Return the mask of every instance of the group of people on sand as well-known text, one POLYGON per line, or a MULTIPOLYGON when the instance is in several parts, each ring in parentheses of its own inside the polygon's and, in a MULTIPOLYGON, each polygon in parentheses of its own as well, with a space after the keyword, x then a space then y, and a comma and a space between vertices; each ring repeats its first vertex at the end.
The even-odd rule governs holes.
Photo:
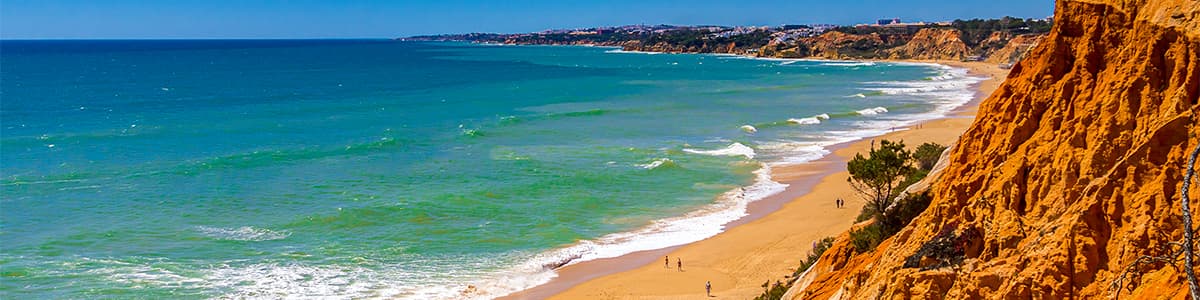
MULTIPOLYGON (((670 263, 669 265, 670 259, 669 261, 669 256, 665 256, 664 259, 664 268, 669 268, 670 263)), ((678 271, 682 271, 682 263, 681 259, 677 257, 677 269, 678 271)))
MULTIPOLYGON (((711 297, 711 281, 706 281, 705 286, 706 291, 706 295, 711 297)), ((664 268, 670 269, 670 261, 669 256, 664 256, 664 268)), ((682 263, 681 258, 677 258, 676 263, 678 271, 682 272, 682 263)))
POLYGON ((845 202, 844 201, 842 198, 836 198, 835 203, 837 208, 840 208, 844 207, 845 202))

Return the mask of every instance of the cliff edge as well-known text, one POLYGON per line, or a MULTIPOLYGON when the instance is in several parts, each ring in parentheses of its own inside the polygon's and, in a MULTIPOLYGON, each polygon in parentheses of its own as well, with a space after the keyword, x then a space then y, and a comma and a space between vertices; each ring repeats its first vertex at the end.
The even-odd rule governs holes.
MULTIPOLYGON (((870 252, 856 254, 843 235, 788 295, 794 299, 1025 298, 1046 299, 1131 297, 1139 299, 1184 299, 1187 291, 1182 269, 1160 262, 1133 264, 1139 257, 1164 255, 1179 248, 1168 243, 1183 239, 1179 202, 1186 156, 1200 138, 1200 0, 1061 0, 1056 3, 1055 26, 1012 70, 1006 81, 981 104, 976 121, 944 159, 948 163, 940 180, 931 186, 931 206, 905 228, 870 252), (947 259, 930 255, 951 255, 952 266, 942 267, 927 261, 947 259)), ((1200 189, 1192 189, 1191 199, 1200 199, 1200 189)))
MULTIPOLYGON (((910 40, 902 46, 888 50, 889 58, 894 59, 912 59, 961 60, 967 57, 970 53, 969 49, 960 38, 961 32, 954 29, 927 28, 921 30, 910 40)), ((998 41, 995 43, 1004 43, 998 41)))

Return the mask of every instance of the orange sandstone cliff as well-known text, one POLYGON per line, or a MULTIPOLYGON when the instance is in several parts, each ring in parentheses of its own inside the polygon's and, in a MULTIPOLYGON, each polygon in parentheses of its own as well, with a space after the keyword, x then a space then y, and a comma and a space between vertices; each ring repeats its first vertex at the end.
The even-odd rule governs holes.
POLYGON ((829 31, 819 36, 805 39, 804 43, 811 45, 811 52, 810 56, 819 58, 840 59, 858 58, 862 57, 873 58, 877 56, 876 51, 887 44, 878 34, 858 35, 844 33, 836 31, 829 31))
MULTIPOLYGON (((1006 82, 981 104, 977 118, 943 160, 946 166, 929 190, 934 198, 928 209, 898 233, 867 253, 856 253, 843 236, 789 292, 788 299, 1093 299, 1119 297, 1134 299, 1184 299, 1187 292, 1181 264, 1153 263, 1132 265, 1141 255, 1160 256, 1176 249, 1167 243, 1181 240, 1183 234, 1179 201, 1186 156, 1200 139, 1200 0, 1061 0, 1056 3, 1055 28, 1013 68, 1006 82), (960 253, 962 262, 940 268, 927 257, 913 254, 938 237, 955 236, 951 252, 960 253)), ((1200 189, 1192 188, 1191 199, 1200 199, 1200 189)))
MULTIPOLYGON (((929 59, 952 60, 961 60, 968 56, 970 52, 968 48, 960 38, 961 33, 957 29, 926 28, 917 32, 913 38, 904 45, 888 50, 890 59, 929 59)), ((993 35, 1001 35, 1001 31, 993 35)), ((994 43, 1002 43, 999 40, 994 43)))
POLYGON ((1011 64, 1020 60, 1021 56, 1040 42, 1046 35, 1026 34, 1014 37, 997 50, 987 56, 986 62, 1001 64, 1011 64))

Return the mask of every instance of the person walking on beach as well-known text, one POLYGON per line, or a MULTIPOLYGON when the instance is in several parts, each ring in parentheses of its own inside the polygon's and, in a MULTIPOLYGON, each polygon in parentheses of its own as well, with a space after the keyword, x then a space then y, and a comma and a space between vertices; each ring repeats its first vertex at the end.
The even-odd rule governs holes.
POLYGON ((669 256, 664 256, 664 268, 669 268, 669 256))
POLYGON ((682 264, 681 259, 677 257, 677 267, 679 271, 682 271, 682 264))
POLYGON ((711 296, 711 281, 706 281, 706 296, 712 297, 711 296))

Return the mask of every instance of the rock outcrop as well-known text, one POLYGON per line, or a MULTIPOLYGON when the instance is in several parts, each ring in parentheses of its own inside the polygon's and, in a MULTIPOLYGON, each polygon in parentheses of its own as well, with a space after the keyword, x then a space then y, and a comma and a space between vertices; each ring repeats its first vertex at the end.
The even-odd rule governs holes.
POLYGON ((1043 35, 1026 34, 1014 37, 1006 42, 997 50, 989 54, 985 61, 992 63, 1010 65, 1020 60, 1023 54, 1027 53, 1027 51, 1037 45, 1045 36, 1043 35))
MULTIPOLYGON (((1200 139, 1200 0, 1059 0, 1056 5, 1055 25, 1050 34, 1014 66, 1007 80, 981 104, 976 121, 950 152, 943 176, 930 189, 934 200, 926 211, 872 252, 852 254, 854 250, 843 238, 831 248, 792 294, 793 299, 1064 299, 1099 299, 1117 295, 1139 299, 1183 299, 1187 294, 1182 269, 1162 262, 1133 264, 1141 255, 1160 256, 1179 248, 1169 244, 1183 238, 1179 204, 1186 155, 1200 139), (936 239, 952 242, 962 262, 951 267, 925 268, 906 266, 905 260, 921 262, 926 258, 915 254, 936 239)), ((1192 189, 1191 199, 1200 199, 1200 189, 1192 189)))
MULTIPOLYGON (((961 33, 957 30, 953 29, 933 28, 926 28, 921 30, 910 40, 902 46, 894 48, 888 50, 888 57, 892 59, 949 60, 961 60, 967 57, 970 52, 967 46, 960 38, 961 33)), ((998 40, 994 43, 1001 43, 1005 40, 1000 40, 997 36, 998 40)), ((993 35, 1002 34, 1002 32, 997 32, 993 35)))
POLYGON ((652 44, 645 44, 640 41, 627 41, 616 43, 608 43, 590 42, 586 45, 613 46, 620 46, 623 50, 628 51, 658 52, 667 53, 713 53, 736 54, 745 54, 745 51, 737 48, 735 43, 720 43, 704 44, 697 46, 686 46, 664 42, 660 42, 652 44))
POLYGON ((819 36, 802 40, 803 43, 809 45, 811 57, 834 59, 869 58, 874 58, 880 56, 880 50, 884 48, 885 42, 879 35, 875 34, 861 35, 851 34, 835 31, 829 31, 819 36))

